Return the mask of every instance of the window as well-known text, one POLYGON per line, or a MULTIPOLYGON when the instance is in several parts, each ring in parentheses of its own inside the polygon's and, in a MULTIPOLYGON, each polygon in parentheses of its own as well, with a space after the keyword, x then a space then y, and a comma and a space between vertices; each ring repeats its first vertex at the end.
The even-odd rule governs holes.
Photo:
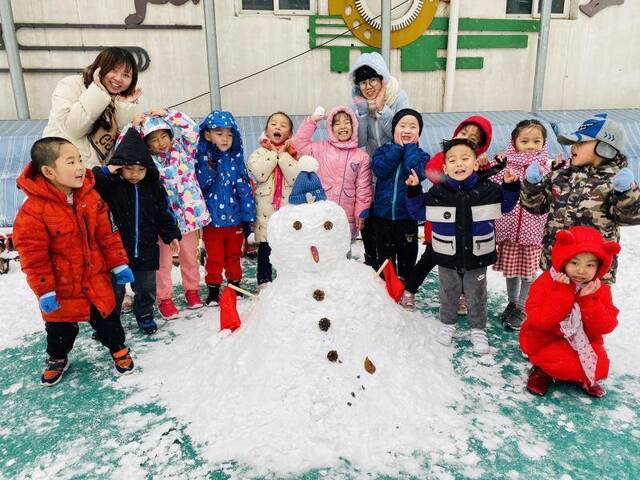
MULTIPOLYGON (((525 15, 531 15, 535 17, 539 17, 541 8, 542 0, 507 0, 506 11, 507 14, 525 15)), ((569 0, 552 0, 552 16, 565 18, 569 16, 570 2, 569 0)))
POLYGON ((255 13, 270 12, 277 15, 280 14, 286 15, 307 14, 316 13, 316 0, 239 0, 241 12, 255 13))

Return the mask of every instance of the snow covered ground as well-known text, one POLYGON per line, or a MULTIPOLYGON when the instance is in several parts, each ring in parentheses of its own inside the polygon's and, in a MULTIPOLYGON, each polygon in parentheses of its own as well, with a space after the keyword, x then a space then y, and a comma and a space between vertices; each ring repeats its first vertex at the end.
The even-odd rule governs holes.
MULTIPOLYGON (((605 341, 611 360, 610 378, 603 383, 610 395, 598 401, 587 397, 570 385, 555 386, 544 399, 531 396, 523 388, 528 365, 517 349, 517 336, 503 331, 494 321, 505 303, 503 278, 490 272, 490 356, 474 356, 464 328, 452 349, 436 346, 430 338, 437 327, 437 278, 432 273, 418 295, 419 312, 399 314, 409 326, 411 342, 424 342, 424 375, 416 374, 415 387, 433 393, 433 407, 412 404, 412 398, 423 398, 408 391, 406 401, 398 405, 398 422, 433 413, 428 422, 440 431, 421 440, 417 429, 406 428, 408 451, 401 451, 401 433, 367 431, 369 437, 357 438, 349 432, 321 429, 309 430, 309 419, 293 416, 287 424, 275 428, 266 415, 262 423, 253 415, 251 426, 243 423, 248 413, 237 409, 229 392, 211 387, 219 384, 220 368, 243 358, 220 358, 220 345, 231 340, 226 332, 218 333, 216 309, 195 311, 162 326, 152 339, 139 334, 128 316, 123 320, 139 369, 131 376, 118 378, 113 374, 107 353, 83 329, 71 357, 72 364, 61 384, 48 390, 37 385, 45 357, 43 326, 35 300, 17 263, 12 262, 9 274, 0 277, 0 478, 114 478, 117 474, 126 478, 356 478, 379 474, 403 478, 575 478, 638 478, 640 473, 640 349, 636 346, 640 308, 637 298, 640 263, 640 226, 622 229, 622 252, 614 299, 620 311, 619 326, 605 341), (249 435, 252 429, 273 435, 278 452, 236 441, 230 430, 241 427, 249 435), (379 453, 386 443, 392 446, 386 455, 379 453)), ((344 415, 356 415, 359 422, 376 424, 374 402, 367 401, 358 414, 344 406, 344 415)), ((298 382, 304 386, 306 377, 325 373, 323 363, 316 370, 302 371, 298 382)), ((308 414, 321 423, 325 408, 336 406, 329 401, 308 414)), ((247 264, 246 289, 255 290, 253 265, 247 264)), ((253 308, 249 300, 239 300, 240 314, 253 308)), ((373 384, 367 391, 382 391, 383 386, 373 384)), ((246 379, 238 378, 238 384, 247 387, 246 379)))

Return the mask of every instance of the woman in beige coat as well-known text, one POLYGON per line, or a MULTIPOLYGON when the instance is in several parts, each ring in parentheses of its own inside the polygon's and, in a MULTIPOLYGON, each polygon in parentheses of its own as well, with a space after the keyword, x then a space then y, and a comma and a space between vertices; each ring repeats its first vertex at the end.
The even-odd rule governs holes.
POLYGON ((141 94, 141 90, 136 88, 138 73, 136 62, 130 52, 123 48, 111 47, 100 52, 92 64, 87 67, 82 74, 66 77, 59 81, 52 95, 52 103, 48 124, 42 136, 57 136, 69 139, 79 150, 83 160, 88 168, 105 164, 121 128, 133 119, 138 111, 137 101, 141 94))
POLYGON ((268 118, 265 130, 260 139, 260 147, 252 153, 247 162, 247 167, 251 174, 255 183, 256 224, 254 228, 255 240, 259 243, 258 250, 257 282, 259 288, 266 286, 272 279, 272 268, 269 260, 270 250, 268 242, 267 225, 272 214, 282 206, 286 205, 293 185, 298 174, 297 155, 291 139, 293 127, 291 119, 285 114, 277 111, 268 118))

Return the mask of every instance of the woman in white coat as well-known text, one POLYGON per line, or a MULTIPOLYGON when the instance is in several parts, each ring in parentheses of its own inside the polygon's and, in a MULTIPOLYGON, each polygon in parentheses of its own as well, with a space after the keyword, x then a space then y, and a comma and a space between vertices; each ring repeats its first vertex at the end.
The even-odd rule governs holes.
POLYGON ((134 58, 130 52, 123 48, 111 47, 100 52, 94 61, 79 75, 68 76, 59 81, 52 94, 52 104, 48 124, 42 136, 56 136, 68 139, 79 149, 83 160, 88 168, 105 164, 121 128, 132 120, 138 111, 137 101, 142 92, 137 86, 138 69, 134 58))

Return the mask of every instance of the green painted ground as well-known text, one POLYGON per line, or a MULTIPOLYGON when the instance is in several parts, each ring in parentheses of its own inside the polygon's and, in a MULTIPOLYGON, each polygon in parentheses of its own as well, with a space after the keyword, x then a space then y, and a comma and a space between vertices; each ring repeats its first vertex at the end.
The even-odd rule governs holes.
MULTIPOLYGON (((209 467, 198 454, 198 448, 185 433, 185 426, 159 405, 145 403, 146 396, 117 378, 106 350, 90 338, 90 329, 84 326, 72 353, 72 363, 61 384, 47 390, 37 383, 44 363, 44 333, 26 336, 19 347, 0 350, 0 478, 116 478, 201 478, 222 479, 231 476, 244 478, 243 467, 232 463, 209 467)), ((468 340, 457 340, 453 361, 454 369, 468 385, 466 406, 459 406, 457 413, 471 418, 471 441, 466 455, 424 460, 425 473, 421 478, 469 478, 514 479, 553 478, 576 479, 599 478, 640 479, 640 407, 639 378, 614 376, 605 383, 609 394, 604 399, 592 400, 570 385, 558 385, 544 398, 533 397, 522 390, 528 364, 519 352, 515 335, 504 331, 495 321, 503 306, 504 298, 492 295, 490 302, 491 321, 488 330, 491 345, 500 347, 497 353, 480 359, 472 354, 468 340)), ((173 340, 171 323, 164 323, 156 336, 147 337, 137 332, 134 321, 127 315, 123 319, 131 348, 138 355, 173 340)), ((419 292, 418 303, 423 313, 437 314, 437 278, 432 274, 419 292)), ((361 477, 345 460, 339 469, 307 472, 301 479, 361 477)), ((253 264, 245 266, 247 279, 255 278, 253 264)))

